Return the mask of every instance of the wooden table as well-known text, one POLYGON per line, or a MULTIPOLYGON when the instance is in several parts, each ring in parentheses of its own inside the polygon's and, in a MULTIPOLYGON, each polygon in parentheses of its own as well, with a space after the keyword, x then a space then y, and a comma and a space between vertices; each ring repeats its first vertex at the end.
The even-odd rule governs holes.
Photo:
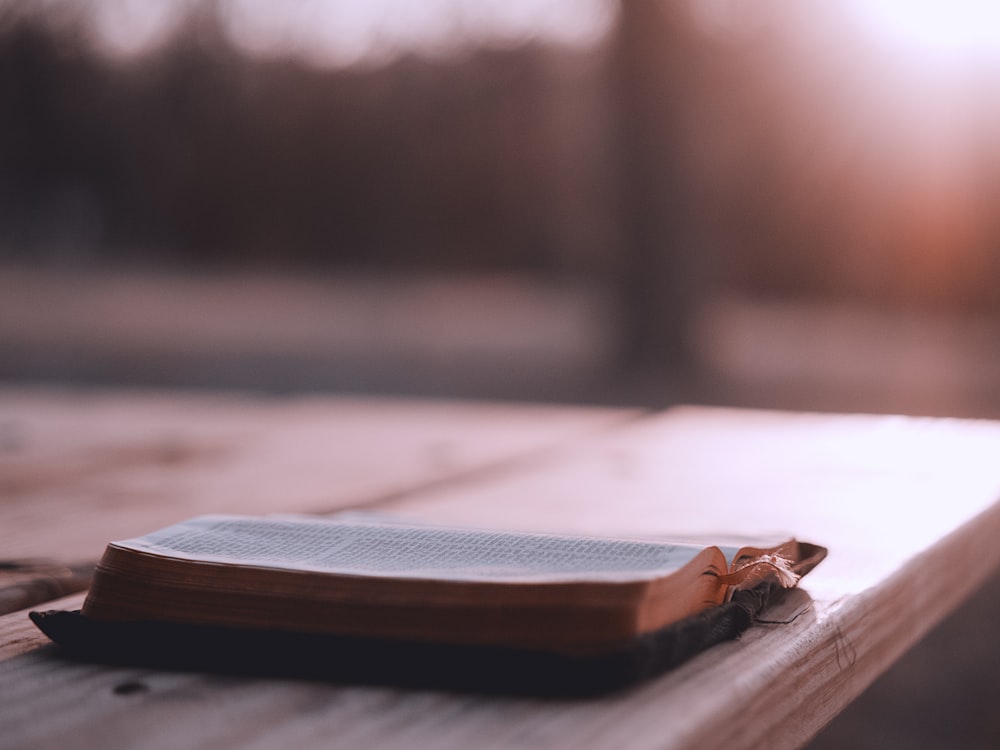
MULTIPOLYGON (((66 662, 28 622, 25 609, 0 616, 0 748, 455 747, 548 747, 592 745, 622 748, 795 747, 803 744, 1000 565, 1000 423, 758 412, 686 407, 661 413, 523 405, 336 398, 257 399, 241 396, 0 390, 0 557, 47 557, 65 562, 95 559, 110 539, 132 536, 201 512, 333 511, 362 506, 416 519, 507 528, 655 536, 786 530, 829 547, 830 557, 805 579, 799 596, 734 642, 720 645, 657 680, 599 700, 538 700, 106 667, 66 662)), ((44 608, 79 607, 82 593, 45 604, 44 608)))

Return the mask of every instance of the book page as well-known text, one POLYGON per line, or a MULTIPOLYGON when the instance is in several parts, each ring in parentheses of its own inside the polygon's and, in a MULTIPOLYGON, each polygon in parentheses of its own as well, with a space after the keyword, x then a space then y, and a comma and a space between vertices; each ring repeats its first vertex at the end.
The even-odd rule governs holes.
MULTIPOLYGON (((754 547, 766 549, 774 548, 792 539, 794 535, 789 532, 779 531, 760 532, 752 534, 740 534, 729 532, 663 535, 616 535, 615 539, 658 544, 667 544, 682 548, 696 548, 700 550, 710 547, 716 547, 723 553, 727 567, 731 566, 739 553, 746 547, 754 547)), ((405 526, 428 528, 428 522, 390 513, 366 510, 345 510, 324 518, 334 518, 338 521, 349 521, 360 524, 405 526)), ((312 521, 317 520, 317 516, 303 513, 282 513, 269 516, 271 518, 312 521)))
POLYGON ((519 533, 363 521, 352 519, 257 518, 232 516, 202 516, 136 539, 114 543, 119 547, 178 558, 240 565, 316 571, 347 575, 464 580, 495 580, 499 582, 625 580, 656 578, 684 566, 704 549, 698 546, 632 540, 519 533))

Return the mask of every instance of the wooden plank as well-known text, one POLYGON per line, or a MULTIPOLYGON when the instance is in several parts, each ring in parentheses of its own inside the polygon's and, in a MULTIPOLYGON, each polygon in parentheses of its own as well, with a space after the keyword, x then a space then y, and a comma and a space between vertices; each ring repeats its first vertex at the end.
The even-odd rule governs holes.
POLYGON ((727 656, 725 647, 698 661, 698 680, 709 679, 704 693, 677 685, 660 711, 676 737, 691 732, 691 739, 670 746, 748 746, 793 747, 806 741, 907 649, 981 585, 1000 564, 996 538, 1000 531, 1000 463, 1000 424, 990 422, 796 414, 680 408, 619 433, 575 446, 572 453, 508 476, 503 483, 469 486, 387 504, 384 509, 416 519, 457 524, 479 523, 496 527, 617 534, 709 536, 730 529, 752 534, 784 529, 830 547, 830 557, 803 582, 813 601, 810 617, 767 637, 767 649, 743 663, 727 656), (715 725, 710 695, 724 695, 729 710, 753 714, 752 724, 715 725), (736 677, 746 692, 739 696, 726 683, 736 677))
POLYGON ((263 399, 242 395, 86 392, 6 389, 0 397, 0 557, 55 557, 63 561, 96 559, 109 540, 134 536, 199 513, 329 512, 365 504, 482 471, 493 470, 582 435, 634 418, 636 411, 610 409, 386 399, 303 397, 263 399))
MULTIPOLYGON (((49 640, 31 622, 28 617, 28 608, 0 616, 0 662, 35 650, 41 647, 49 645, 49 640)), ((71 595, 54 600, 47 603, 43 609, 75 610, 81 607, 85 596, 84 592, 71 595)))
POLYGON ((348 746, 457 748, 610 746, 626 748, 799 747, 902 652, 1000 565, 1000 466, 996 461, 1000 424, 899 418, 843 417, 684 409, 550 452, 536 461, 383 502, 383 507, 406 517, 504 527, 657 535, 671 528, 686 534, 783 528, 830 547, 830 557, 806 579, 799 599, 734 642, 717 647, 658 680, 600 700, 546 701, 283 681, 247 680, 64 663, 48 648, 26 651, 0 662, 2 747, 124 746, 135 747, 322 747, 334 740, 348 746))
POLYGON ((45 561, 19 560, 3 560, 3 566, 0 570, 0 614, 10 612, 73 593, 85 590, 89 587, 95 566, 88 564, 70 567, 51 563, 45 561))

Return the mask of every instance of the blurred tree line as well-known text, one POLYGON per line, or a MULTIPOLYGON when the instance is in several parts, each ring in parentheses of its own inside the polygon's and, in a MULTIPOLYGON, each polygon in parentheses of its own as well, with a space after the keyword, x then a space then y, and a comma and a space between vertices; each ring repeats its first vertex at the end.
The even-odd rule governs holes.
POLYGON ((456 60, 403 55, 381 68, 319 69, 292 58, 263 60, 242 55, 220 32, 210 7, 194 12, 166 45, 130 61, 98 55, 74 24, 49 24, 43 14, 7 12, 0 27, 0 252, 7 258, 59 263, 118 261, 208 266, 255 265, 293 269, 350 267, 562 271, 578 259, 598 256, 601 231, 592 204, 603 180, 601 115, 589 81, 593 66, 589 54, 530 45, 513 49, 478 49, 456 60))
MULTIPOLYGON (((402 53, 381 67, 319 68, 292 57, 259 59, 240 52, 220 33, 211 2, 200 5, 165 45, 129 60, 96 53, 73 23, 52 23, 25 3, 7 3, 0 18, 0 260, 89 268, 115 263, 223 268, 510 271, 616 279, 625 293, 652 301, 635 314, 657 315, 655 297, 696 298, 718 287, 754 294, 845 299, 877 304, 998 310, 992 281, 1000 272, 1000 104, 994 94, 996 71, 983 70, 928 77, 886 57, 829 5, 771 2, 735 22, 708 18, 688 4, 623 0, 609 35, 586 50, 531 43, 473 49, 447 58, 402 53)), ((684 300, 663 316, 684 315, 684 300)))

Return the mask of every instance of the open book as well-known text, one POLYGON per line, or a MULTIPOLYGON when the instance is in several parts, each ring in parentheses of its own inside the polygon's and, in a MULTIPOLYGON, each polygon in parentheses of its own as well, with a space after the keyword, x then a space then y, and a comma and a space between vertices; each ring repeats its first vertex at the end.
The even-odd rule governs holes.
POLYGON ((549 535, 427 526, 348 514, 339 518, 202 516, 135 539, 110 543, 98 567, 81 615, 86 621, 111 625, 137 623, 218 628, 230 631, 330 636, 351 642, 401 643, 556 654, 586 658, 613 653, 706 610, 721 606, 739 589, 790 587, 824 556, 825 549, 791 540, 765 547, 723 548, 643 540, 549 535))

